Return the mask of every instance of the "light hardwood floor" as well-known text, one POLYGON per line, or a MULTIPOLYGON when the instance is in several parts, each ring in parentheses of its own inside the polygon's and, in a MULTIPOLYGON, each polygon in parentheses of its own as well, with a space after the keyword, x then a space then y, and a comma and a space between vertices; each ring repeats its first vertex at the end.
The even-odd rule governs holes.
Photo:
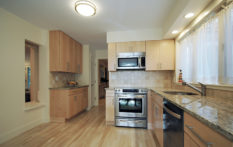
POLYGON ((37 147, 41 146, 46 147, 67 147, 65 146, 74 147, 156 147, 156 144, 153 138, 151 131, 143 129, 126 128, 110 126, 105 126, 105 108, 104 102, 100 102, 100 106, 92 108, 90 111, 81 114, 75 117, 66 123, 46 123, 38 126, 16 137, 11 140, 6 142, 0 146, 3 147, 37 147))

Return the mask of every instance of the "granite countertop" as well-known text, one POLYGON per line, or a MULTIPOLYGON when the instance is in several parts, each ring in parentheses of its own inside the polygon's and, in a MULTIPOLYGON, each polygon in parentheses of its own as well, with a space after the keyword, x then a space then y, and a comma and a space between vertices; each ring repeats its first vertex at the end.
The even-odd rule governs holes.
POLYGON ((79 85, 77 86, 72 87, 70 86, 59 87, 53 88, 49 88, 50 90, 55 89, 64 89, 62 90, 69 89, 73 89, 85 87, 88 87, 90 85, 79 85))
POLYGON ((165 98, 188 113, 202 122, 211 128, 215 130, 230 140, 233 141, 233 102, 232 100, 222 99, 218 99, 204 96, 196 95, 189 96, 185 95, 172 95, 164 93, 163 91, 183 91, 181 90, 171 89, 151 88, 151 90, 165 98))

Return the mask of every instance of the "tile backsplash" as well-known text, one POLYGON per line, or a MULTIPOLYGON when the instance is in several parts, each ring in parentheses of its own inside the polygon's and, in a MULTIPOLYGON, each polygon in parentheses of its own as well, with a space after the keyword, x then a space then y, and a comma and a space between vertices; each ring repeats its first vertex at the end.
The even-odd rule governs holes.
POLYGON ((116 72, 110 72, 109 77, 109 87, 156 87, 167 88, 171 88, 173 79, 174 71, 155 71, 151 72, 145 71, 120 71, 116 72))
POLYGON ((75 74, 71 73, 54 72, 50 72, 50 88, 55 88, 67 86, 67 82, 70 81, 75 81, 75 74))

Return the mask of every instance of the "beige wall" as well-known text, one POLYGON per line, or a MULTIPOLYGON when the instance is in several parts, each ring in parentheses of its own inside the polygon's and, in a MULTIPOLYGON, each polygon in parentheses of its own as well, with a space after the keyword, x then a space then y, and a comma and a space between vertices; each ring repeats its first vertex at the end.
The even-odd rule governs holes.
POLYGON ((107 59, 108 57, 108 53, 107 49, 102 49, 104 50, 95 50, 95 69, 94 67, 95 73, 95 83, 94 90, 95 88, 94 93, 94 105, 98 105, 99 103, 99 99, 98 95, 99 97, 99 93, 98 86, 99 85, 98 81, 99 83, 98 78, 98 60, 101 59, 107 59))
POLYGON ((48 58, 49 54, 48 49, 49 44, 48 31, 39 28, 4 10, 0 8, 0 64, 1 69, 0 76, 0 133, 0 143, 13 137, 43 122, 49 121, 49 93, 48 89, 49 81, 49 73, 48 58), (25 77, 24 73, 25 51, 25 39, 29 40, 36 43, 40 45, 39 52, 39 64, 40 68, 39 75, 39 100, 46 105, 36 109, 25 111, 25 77))
POLYGON ((117 72, 110 72, 109 83, 109 87, 144 87, 148 88, 153 87, 158 87, 171 88, 172 84, 173 77, 174 71, 156 71, 152 72, 142 71, 119 71, 117 72))

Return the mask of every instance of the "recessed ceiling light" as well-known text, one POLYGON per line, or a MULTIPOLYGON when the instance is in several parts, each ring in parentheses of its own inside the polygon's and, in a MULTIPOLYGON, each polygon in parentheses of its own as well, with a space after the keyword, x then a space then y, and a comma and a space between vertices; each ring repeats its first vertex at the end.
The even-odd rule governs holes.
POLYGON ((81 1, 77 1, 75 4, 75 8, 76 12, 77 12, 82 15, 85 16, 91 16, 95 15, 96 11, 96 6, 92 3, 90 1, 84 0, 79 0, 81 1))
POLYGON ((172 34, 176 34, 180 31, 175 30, 174 31, 173 29, 172 34))
POLYGON ((186 20, 187 19, 190 18, 194 16, 194 13, 189 13, 185 15, 186 20))

